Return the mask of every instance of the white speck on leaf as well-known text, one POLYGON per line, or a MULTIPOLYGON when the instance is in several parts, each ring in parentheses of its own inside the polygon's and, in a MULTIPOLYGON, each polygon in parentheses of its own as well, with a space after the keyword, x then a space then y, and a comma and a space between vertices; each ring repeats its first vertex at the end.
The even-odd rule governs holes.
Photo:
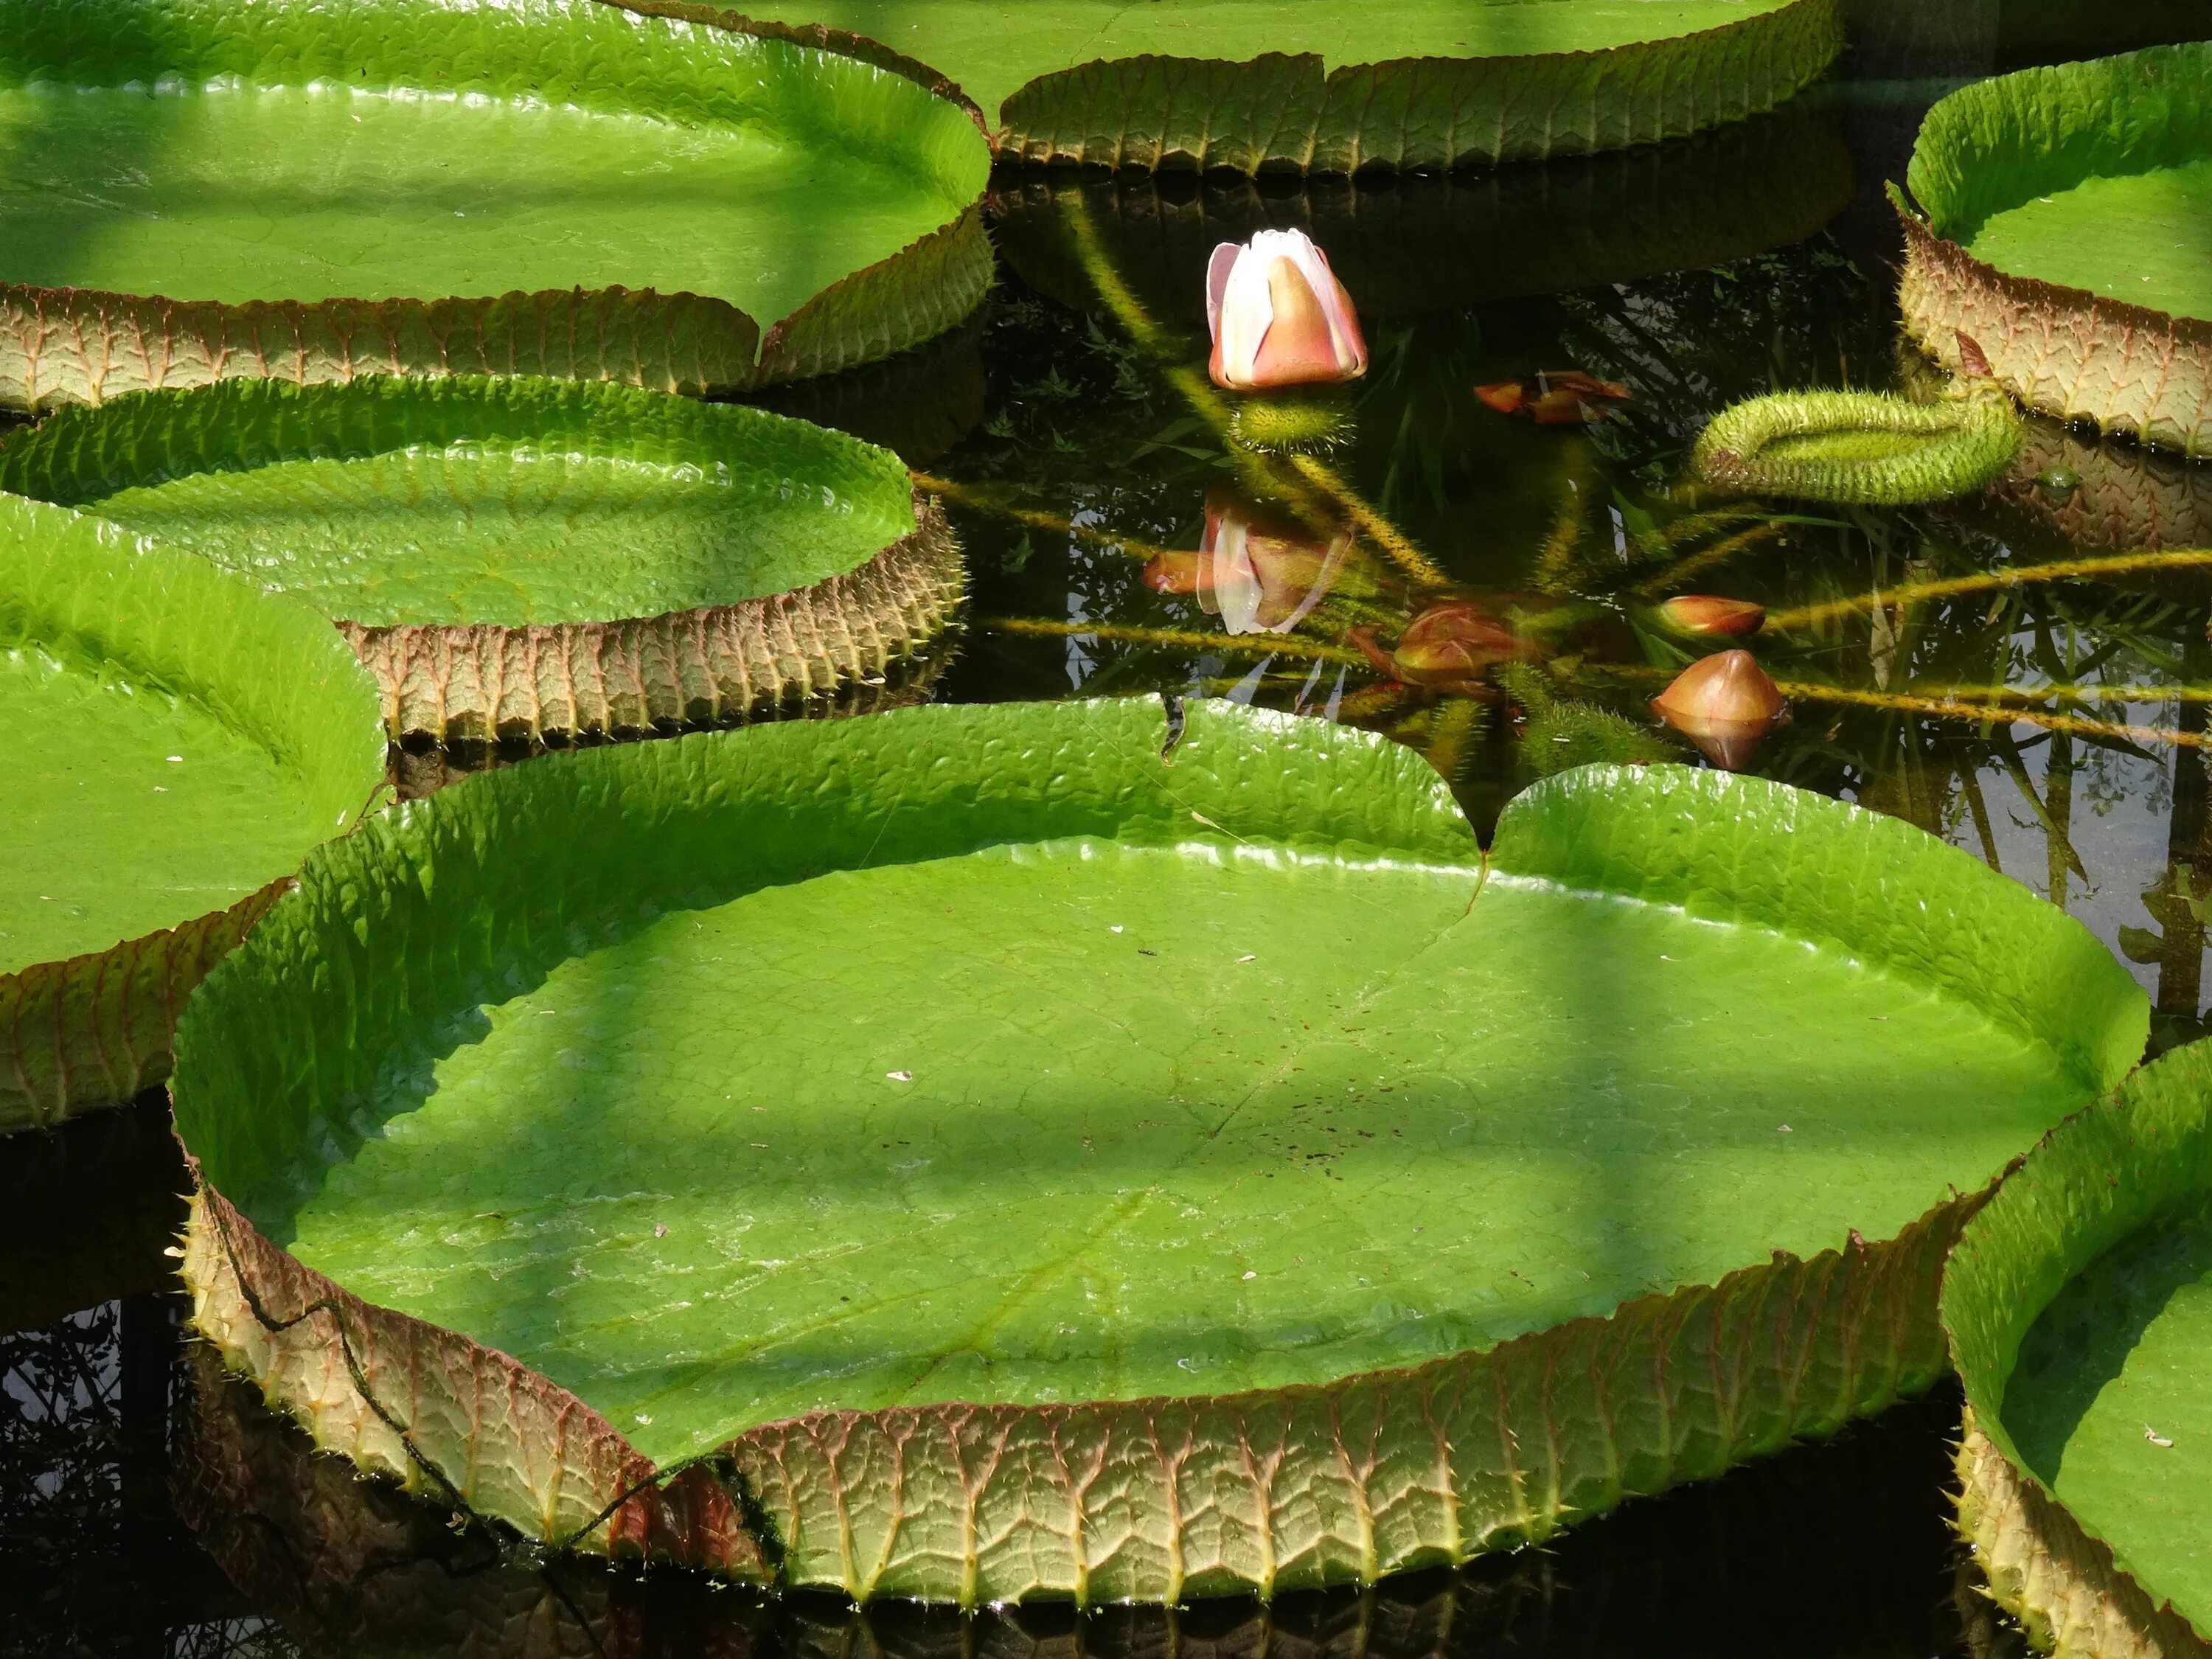
POLYGON ((641 1413, 635 1413, 635 1419, 637 1423, 643 1425, 650 1425, 653 1420, 651 1414, 641 1413))
POLYGON ((670 1230, 665 1223, 657 1223, 654 1227, 653 1233, 656 1238, 664 1237, 670 1230))
POLYGON ((1247 954, 1238 957, 1237 960, 1240 963, 1251 962, 1256 960, 1256 956, 1253 954, 1247 954))
POLYGON ((1794 1133, 1791 1125, 1786 1123, 1778 1127, 1778 1133, 1794 1133))
POLYGON ((1122 925, 1112 925, 1109 928, 1109 932, 1118 934, 1125 931, 1122 925))
POLYGON ((1242 1275, 1242 1279, 1247 1282, 1256 1278, 1256 1272, 1253 1270, 1246 1270, 1242 1275))
POLYGON ((2162 1449, 2170 1449, 2174 1443, 2171 1438, 2159 1434, 2152 1426, 2146 1424, 2143 1429, 2144 1438, 2152 1445, 2162 1449))
POLYGON ((913 1073, 907 1070, 894 1070, 885 1073, 887 1079, 902 1082, 910 1082, 913 1079, 913 1073))

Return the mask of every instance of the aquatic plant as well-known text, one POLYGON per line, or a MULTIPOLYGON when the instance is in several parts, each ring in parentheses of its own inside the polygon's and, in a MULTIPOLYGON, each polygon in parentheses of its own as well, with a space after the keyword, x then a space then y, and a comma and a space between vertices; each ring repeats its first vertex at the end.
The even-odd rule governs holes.
POLYGON ((1752 602, 1711 595, 1684 594, 1668 598, 1654 609, 1662 625, 1672 631, 1692 638, 1743 638, 1758 634, 1766 617, 1765 607, 1752 602))
POLYGON ((1716 764, 1734 770, 1747 765, 1758 744, 1780 723, 1788 711, 1784 696, 1750 653, 1738 647, 1704 657, 1685 668, 1651 703, 1654 710, 1671 726, 1692 739, 1716 764))
POLYGON ((188 992, 275 901, 306 852, 370 807, 383 781, 386 744, 374 687, 342 641, 313 611, 181 552, 150 547, 113 526, 62 508, 0 495, 0 708, 11 731, 5 860, 0 860, 0 1133, 54 1123, 80 1109, 125 1103, 169 1074, 172 1026, 188 992))
POLYGON ((1586 765, 1641 765, 1680 758, 1680 753, 1647 726, 1641 726, 1611 710, 1583 700, 1564 696, 1542 670, 1526 663, 1508 663, 1496 671, 1500 685, 1522 706, 1525 717, 1518 736, 1523 765, 1537 777, 1547 777, 1586 765))
POLYGON ((2023 441, 2022 423, 2008 397, 1991 387, 1930 404, 1888 394, 1842 391, 1772 393, 1733 404, 1714 417, 1698 440, 1692 458, 1696 474, 1711 484, 1754 494, 1865 505, 1901 506, 1945 499, 1979 489, 2003 473, 2023 441))
POLYGON ((989 284, 993 259, 979 216, 989 149, 971 108, 936 75, 849 34, 748 22, 731 12, 565 0, 363 0, 336 9, 306 0, 0 0, 0 191, 10 230, 0 256, 0 404, 30 409, 225 379, 339 380, 359 374, 542 374, 691 392, 749 388, 878 359, 940 333, 971 311, 989 284), (805 259, 760 255, 805 246, 805 259))
POLYGON ((1577 155, 1660 141, 1741 119, 1781 104, 1824 70, 1843 45, 1841 8, 1832 0, 1679 0, 1656 15, 1583 0, 1555 0, 1528 14, 1473 11, 1446 0, 1403 0, 1385 9, 1300 8, 1261 13, 1229 5, 1193 11, 1077 0, 1011 10, 972 0, 771 0, 753 11, 870 33, 945 71, 994 116, 1001 158, 1121 167, 1352 173, 1363 168, 1437 169, 1577 155))
POLYGON ((1217 386, 1237 392, 1313 383, 1332 383, 1357 379, 1367 370, 1367 350, 1352 302, 1330 268, 1326 253, 1301 231, 1259 231, 1244 245, 1222 243, 1212 251, 1206 275, 1206 313, 1212 346, 1208 373, 1217 386))
POLYGON ((478 743, 729 722, 878 679, 907 661, 948 623, 962 596, 964 572, 944 515, 894 456, 834 432, 741 405, 708 404, 629 386, 530 378, 370 379, 326 386, 240 381, 70 409, 0 443, 0 489, 79 507, 306 599, 330 615, 379 681, 392 734, 478 743))
POLYGON ((2205 1489, 2206 1211, 2212 1191, 2212 1048, 2200 1042, 2174 1051, 2128 1079, 2117 1095, 2053 1131, 1966 1228, 1946 1274, 1941 1313, 1966 1394, 1966 1431, 1958 1455, 1960 1527, 1985 1570, 1989 1590, 2045 1650, 2106 1659, 2203 1654, 2212 1612, 2197 1517, 2205 1489))
POLYGON ((1935 104, 1921 127, 1907 175, 1912 202, 1892 190, 1905 233, 1907 258, 1898 295, 1907 328, 1925 350, 1950 366, 1961 362, 1960 335, 1979 341, 1996 381, 2027 406, 2063 419, 2082 419, 2194 457, 2212 453, 2212 282, 2201 240, 2180 228, 2202 222, 2212 138, 2212 41, 2021 70, 1966 86, 1935 104))
POLYGON ((1932 1290, 1945 1245, 1997 1169, 2133 1063, 2146 1022, 2142 994, 2087 931, 1976 861, 1899 823, 1763 781, 1675 767, 1587 769, 1539 784, 1507 810, 1489 854, 1420 758, 1343 727, 1193 702, 1175 733, 1151 701, 929 709, 599 749, 481 777, 327 848, 191 1003, 179 1039, 178 1121, 202 1175, 185 1255, 197 1328, 329 1450, 542 1542, 673 1560, 860 1599, 1161 1601, 1348 1582, 1541 1539, 1574 1518, 1836 1425, 1939 1375, 1932 1290), (1352 1026, 1325 1006, 1351 971, 1364 988, 1352 1026))
POLYGON ((1484 696, 1490 694, 1483 676, 1492 667, 1534 653, 1537 647, 1509 619, 1472 600, 1440 599, 1430 604, 1405 624, 1394 645, 1386 650, 1376 642, 1371 626, 1355 627, 1346 636, 1379 671, 1404 684, 1484 696))

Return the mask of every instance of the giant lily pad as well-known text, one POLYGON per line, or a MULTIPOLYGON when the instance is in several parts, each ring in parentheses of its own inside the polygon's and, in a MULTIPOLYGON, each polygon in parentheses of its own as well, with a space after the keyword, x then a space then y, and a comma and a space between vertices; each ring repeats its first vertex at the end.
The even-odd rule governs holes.
POLYGON ((1707 137, 1591 157, 1446 177, 1312 180, 1295 192, 1245 179, 1209 179, 1197 191, 1147 176, 1097 180, 1070 170, 1005 172, 994 189, 994 234, 1000 251, 1024 281, 1067 304, 1099 305, 1069 217, 1079 202, 1114 269, 1156 314, 1203 329, 1206 262, 1219 241, 1243 242, 1260 228, 1299 228, 1322 245, 1364 318, 1408 316, 1615 283, 1722 262, 1814 235, 1851 198, 1852 163, 1834 111, 1798 104, 1707 137))
POLYGON ((2169 1054, 2130 1079, 2113 1102, 2069 1121, 2035 1151, 1966 1231, 1942 1289, 1942 1314, 1966 1390, 1969 1416, 1960 1457, 1962 1520, 1998 1600, 2021 1617, 2039 1644, 2069 1655, 2184 1656, 2212 1650, 2212 1569, 2204 1550, 2208 1477, 2212 1468, 2212 1045, 2199 1043, 2169 1054))
POLYGON ((961 596, 962 568, 940 509, 915 491, 897 457, 835 432, 762 410, 603 384, 472 377, 441 381, 372 379, 310 388, 264 381, 133 395, 94 409, 69 409, 0 446, 0 488, 90 511, 310 601, 335 620, 381 684, 393 732, 473 740, 710 723, 881 677, 942 627, 961 596))
POLYGON ((236 377, 326 381, 360 374, 539 373, 690 391, 745 386, 861 362, 927 338, 965 315, 988 284, 990 256, 975 211, 989 158, 971 109, 919 65, 834 32, 754 26, 701 7, 638 8, 580 0, 0 0, 0 403, 34 408, 236 377))
POLYGON ((191 1003, 180 1038, 178 1120, 203 1176, 185 1258, 199 1328, 330 1449, 544 1539, 873 1598, 1157 1600, 1355 1580, 1502 1547, 1873 1409, 1940 1374, 1934 1275, 1978 1188, 2053 1121, 2111 1085, 2141 1050, 2146 1000, 2085 929, 1976 861, 1903 824, 1772 784, 1672 767, 1582 770, 1540 784, 1509 808, 1486 861, 1443 786, 1417 757, 1356 730, 1199 704, 1168 758, 1156 705, 919 708, 860 721, 759 727, 538 761, 386 816, 327 852, 191 1003))
POLYGON ((343 829, 369 803, 383 776, 385 741, 371 685, 343 644, 314 613, 179 553, 151 548, 110 525, 59 508, 0 495, 0 722, 10 734, 5 811, 0 813, 0 1133, 54 1121, 86 1107, 124 1102, 167 1074, 173 1022, 186 993, 270 904, 311 846, 343 829))
POLYGON ((2212 453, 2212 41, 2022 71, 1968 86, 1936 103, 1923 125, 1907 178, 1924 218, 1905 212, 1908 258, 1899 295, 1907 325, 1926 349, 1955 367, 1961 332, 1979 344, 2000 383, 2032 407, 2198 455, 2212 453))
POLYGON ((1127 166, 1351 173, 1367 167, 1439 168, 1589 153, 1678 137, 1773 107, 1820 74, 1843 44, 1835 0, 1409 0, 1369 9, 1264 0, 772 0, 762 15, 835 25, 878 40, 948 74, 997 119, 999 153, 1032 161, 1127 166))

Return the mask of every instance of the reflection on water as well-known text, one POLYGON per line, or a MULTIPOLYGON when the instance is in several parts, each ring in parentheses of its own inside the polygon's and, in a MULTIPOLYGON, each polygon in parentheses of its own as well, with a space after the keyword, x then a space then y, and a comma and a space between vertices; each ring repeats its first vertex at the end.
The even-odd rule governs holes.
POLYGON ((482 1529, 455 1530, 443 1512, 355 1479, 345 1462, 309 1451, 304 1438, 197 1349, 183 1362, 194 1384, 174 1473, 177 1507, 213 1560, 310 1652, 367 1655, 459 1651, 484 1656, 655 1654, 840 1659, 1407 1659, 1685 1653, 1917 1659, 2002 1643, 1968 1594, 1962 1597, 1940 1493, 1957 1408, 1948 1395, 1900 1408, 1827 1444, 1790 1451, 1711 1486, 1632 1507, 1545 1550, 1494 1559, 1455 1573, 1416 1574, 1369 1591, 1288 1595, 1270 1607, 1231 1601, 1182 1610, 1026 1608, 976 1615, 895 1606, 855 1611, 822 1596, 768 1601, 677 1573, 641 1576, 583 1562, 536 1562, 482 1529))

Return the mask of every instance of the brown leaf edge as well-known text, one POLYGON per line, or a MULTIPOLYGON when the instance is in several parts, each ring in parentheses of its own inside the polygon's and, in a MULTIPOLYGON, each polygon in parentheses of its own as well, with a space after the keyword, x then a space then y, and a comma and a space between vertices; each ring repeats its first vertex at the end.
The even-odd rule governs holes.
POLYGON ((2063 420, 2089 419, 2101 429, 2197 459, 2212 456, 2212 322, 2180 317, 2093 293, 2004 272, 1934 232, 1893 192, 1907 245, 1898 298, 1906 330, 1922 349, 1955 373, 1963 368, 1957 337, 1963 333, 1982 347, 1995 379, 2020 402, 2063 420))
POLYGON ((750 1430, 705 1460, 657 1471, 604 1418, 541 1374, 466 1337, 362 1301, 269 1242, 217 1192, 203 1183, 192 1201, 182 1262, 198 1332, 326 1451, 549 1545, 690 1565, 740 1580, 840 1591, 856 1601, 1155 1602, 1357 1583, 1544 1539, 1570 1522, 1838 1427, 1928 1386, 1948 1369, 1935 1304, 1943 1257, 1989 1189, 1948 1200, 1890 1240, 1772 1261, 1478 1351, 1320 1384, 1224 1395, 1031 1406, 952 1404, 812 1413, 750 1430))
POLYGON ((1977 1427, 1969 1405, 1956 1457, 1958 1526, 1985 1579, 1985 1594, 2021 1622, 2035 1647, 2060 1659, 2212 1659, 2212 1648, 2169 1603, 2157 1602, 2134 1577, 2118 1565, 2108 1545, 2087 1534, 2068 1510, 2021 1471, 1977 1427))
POLYGON ((292 884, 283 877, 223 909, 98 951, 0 975, 0 1134, 52 1127, 87 1109, 121 1105, 170 1075, 175 1022, 190 992, 292 884))
POLYGON ((759 328, 745 313, 721 300, 623 289, 520 291, 490 299, 220 302, 179 301, 92 289, 0 285, 0 404, 41 413, 67 403, 100 403, 130 392, 191 388, 237 378, 319 385, 368 375, 542 374, 565 379, 608 380, 672 392, 701 393, 746 388, 753 376, 759 328))
POLYGON ((387 731, 395 738, 427 736, 448 744, 647 731, 727 723, 883 676, 945 629, 964 595, 964 572, 957 543, 938 501, 914 491, 915 528, 854 569, 801 588, 730 605, 635 619, 533 626, 337 624, 380 687, 387 731))
POLYGON ((1096 61, 1036 77, 1006 99, 994 144, 1001 159, 1044 164, 1256 172, 1285 167, 1308 173, 1350 174, 1366 169, 1448 169, 1600 152, 1678 137, 1771 110, 1822 73, 1844 46, 1842 8, 1833 0, 1797 0, 1797 3, 1680 36, 1601 50, 1476 58, 1407 58, 1326 69, 1319 54, 1267 53, 1249 63, 1152 55, 1096 61))
MULTIPOLYGON (((979 195, 957 217, 880 261, 837 279, 763 335, 758 322, 739 307, 712 296, 623 289, 514 291, 497 297, 249 302, 189 301, 85 289, 0 284, 0 405, 41 413, 67 403, 97 403, 134 391, 191 388, 229 379, 275 379, 307 385, 381 375, 534 374, 612 381, 686 395, 726 393, 872 362, 931 338, 969 314, 989 286, 993 268, 979 195)), ((982 130, 975 105, 946 77, 865 37, 825 27, 766 22, 682 0, 604 0, 636 14, 712 26, 853 58, 907 78, 959 106, 982 130)))

